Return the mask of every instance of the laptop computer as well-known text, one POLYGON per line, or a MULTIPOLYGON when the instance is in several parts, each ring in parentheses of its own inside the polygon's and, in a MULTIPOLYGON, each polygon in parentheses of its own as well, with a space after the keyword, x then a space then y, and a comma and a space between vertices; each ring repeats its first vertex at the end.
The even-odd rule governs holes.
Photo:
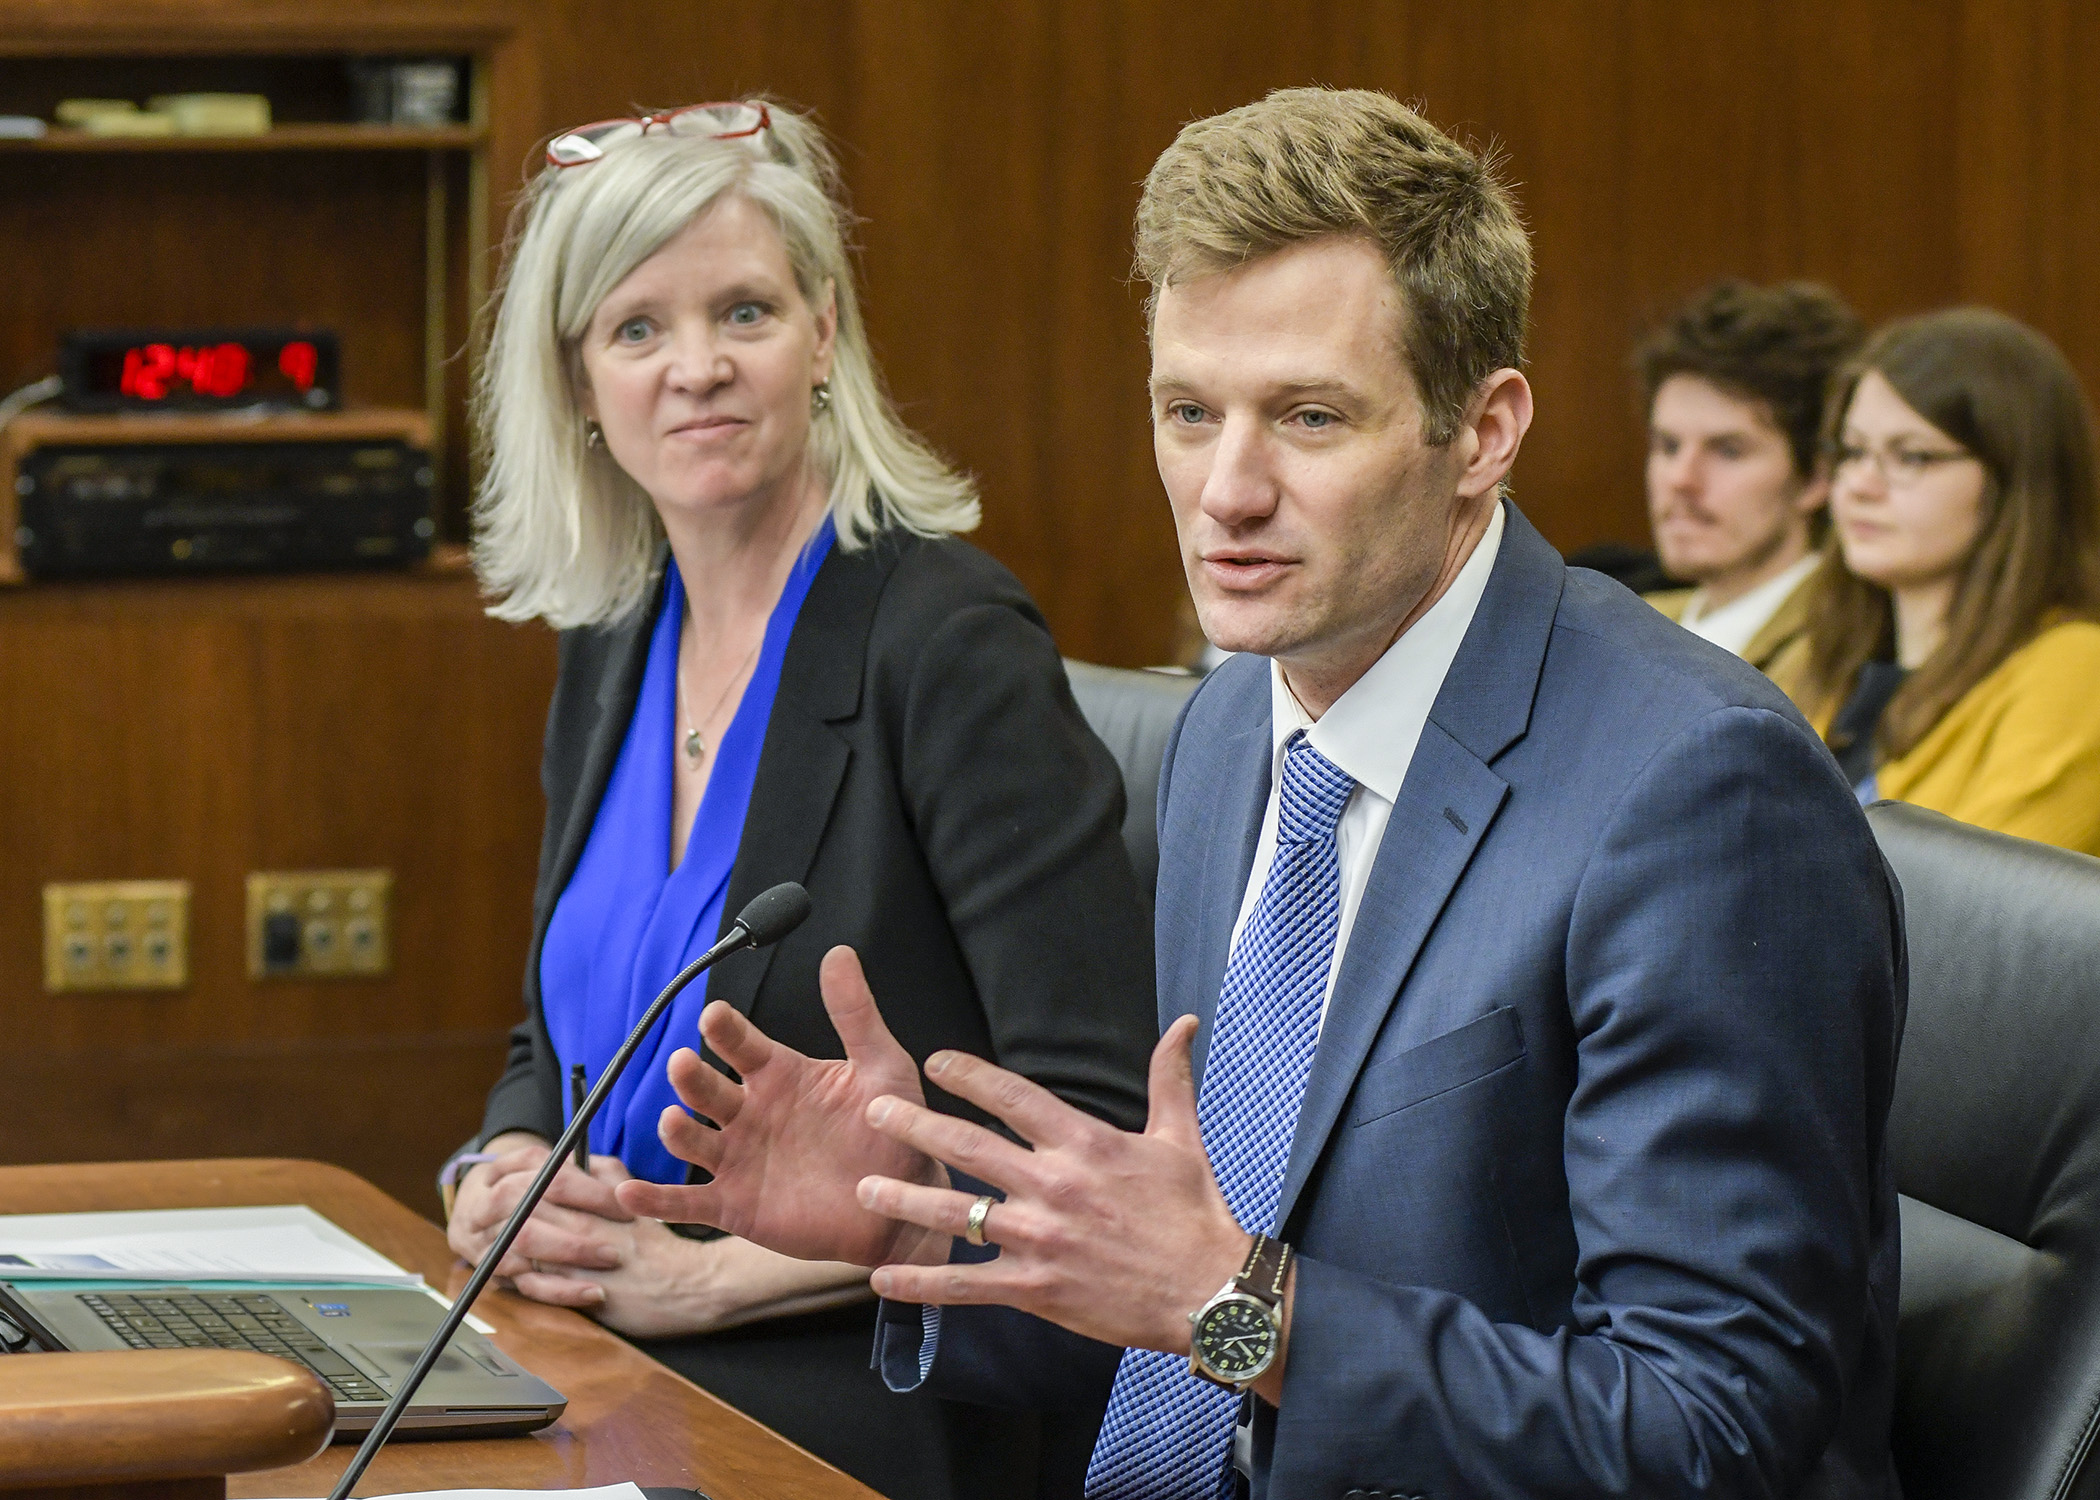
MULTIPOLYGON (((383 1287, 317 1287, 215 1288, 208 1285, 66 1284, 0 1281, 0 1355, 135 1348, 230 1348, 268 1353, 308 1367, 335 1393, 337 1442, 367 1432, 445 1315, 442 1307, 422 1291, 383 1287)), ((537 1430, 555 1421, 566 1408, 566 1397, 510 1360, 480 1333, 465 1325, 458 1330, 395 1430, 400 1437, 446 1438, 512 1435, 537 1430)))

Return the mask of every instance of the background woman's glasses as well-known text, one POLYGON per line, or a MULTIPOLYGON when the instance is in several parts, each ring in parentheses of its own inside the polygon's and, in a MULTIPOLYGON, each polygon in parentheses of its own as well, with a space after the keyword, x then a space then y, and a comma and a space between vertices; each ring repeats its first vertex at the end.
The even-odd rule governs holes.
POLYGON ((1925 449, 1896 444, 1880 449, 1871 449, 1861 446, 1839 444, 1829 449, 1833 473, 1870 466, 1879 473, 1885 485, 1891 489, 1906 489, 1921 483, 1930 473, 1950 463, 1975 459, 1975 454, 1959 449, 1925 449))

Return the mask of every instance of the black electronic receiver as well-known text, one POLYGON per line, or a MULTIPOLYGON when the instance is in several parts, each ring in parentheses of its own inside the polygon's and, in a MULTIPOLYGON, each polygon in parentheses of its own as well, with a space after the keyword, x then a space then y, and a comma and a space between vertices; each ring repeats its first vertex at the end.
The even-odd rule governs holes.
POLYGON ((411 563, 427 555, 431 538, 429 457, 401 442, 339 441, 306 443, 45 448, 28 455, 18 470, 20 553, 26 572, 39 578, 366 567, 411 563))
POLYGON ((432 542, 435 477, 424 414, 404 410, 258 416, 218 414, 94 415, 31 413, 18 417, 0 437, 0 520, 10 521, 0 542, 0 579, 10 574, 41 579, 398 567, 426 558, 432 542))

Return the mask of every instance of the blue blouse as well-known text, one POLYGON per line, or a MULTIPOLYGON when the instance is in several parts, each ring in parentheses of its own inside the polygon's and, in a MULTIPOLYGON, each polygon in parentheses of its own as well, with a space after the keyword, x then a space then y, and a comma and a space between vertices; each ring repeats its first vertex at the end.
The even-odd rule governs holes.
MULTIPOLYGON (((836 537, 828 516, 798 558, 767 624, 751 680, 723 738, 680 865, 671 868, 670 845, 675 746, 676 665, 686 597, 679 571, 671 561, 632 718, 579 861, 552 914, 540 957, 542 1011, 565 1080, 572 1063, 583 1062, 594 1083, 641 1014, 674 974, 716 941, 789 639, 809 590, 836 537)), ((688 1168, 662 1146, 656 1130, 662 1110, 678 1102, 666 1076, 667 1060, 677 1048, 695 1045, 706 976, 684 990, 631 1062, 589 1129, 593 1152, 618 1156, 637 1178, 683 1183, 688 1168)), ((564 1089, 564 1120, 573 1108, 564 1089)))

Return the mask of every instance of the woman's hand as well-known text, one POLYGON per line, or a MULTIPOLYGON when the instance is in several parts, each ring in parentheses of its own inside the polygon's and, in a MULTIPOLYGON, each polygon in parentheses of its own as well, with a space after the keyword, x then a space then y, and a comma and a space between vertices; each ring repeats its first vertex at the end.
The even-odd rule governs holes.
MULTIPOLYGON (((702 1242, 680 1236, 659 1220, 640 1218, 623 1221, 599 1220, 594 1241, 604 1257, 617 1263, 603 1270, 538 1261, 542 1269, 516 1278, 518 1291, 537 1300, 584 1309, 607 1326, 633 1338, 657 1338, 717 1331, 747 1323, 872 1298, 866 1269, 838 1263, 796 1261, 731 1236, 702 1242)), ((606 1159, 623 1181, 627 1177, 616 1160, 606 1159)))
MULTIPOLYGON (((865 1269, 843 1264, 794 1260, 733 1238, 701 1243, 676 1234, 659 1221, 631 1216, 611 1197, 614 1185, 632 1178, 617 1157, 594 1156, 589 1176, 565 1165, 498 1271, 526 1298, 588 1312, 615 1330, 634 1337, 662 1337, 718 1330, 754 1321, 870 1298, 865 1269)), ((461 1179, 449 1231, 451 1245, 462 1257, 475 1262, 486 1253, 548 1155, 548 1145, 536 1136, 516 1132, 489 1142, 499 1159, 478 1165, 461 1179)))
POLYGON ((843 1061, 813 1059, 769 1038, 726 1004, 711 1004, 702 1012, 701 1030, 708 1044, 741 1078, 737 1083, 686 1048, 670 1059, 669 1077, 684 1106, 665 1109, 658 1130, 669 1151, 713 1175, 706 1185, 623 1184, 618 1199, 631 1212, 681 1222, 710 1224, 792 1257, 867 1265, 946 1261, 950 1238, 870 1212, 855 1197, 861 1178, 879 1176, 921 1186, 946 1187, 946 1172, 937 1161, 874 1130, 868 1120, 869 1105, 884 1096, 922 1105, 925 1098, 912 1060, 885 1027, 854 950, 841 946, 826 954, 819 972, 824 1005, 847 1054, 843 1061))
MULTIPOLYGON (((595 1220, 631 1218, 612 1196, 612 1181, 622 1180, 599 1175, 620 1165, 615 1158, 594 1157, 590 1176, 565 1163, 496 1273, 514 1282, 548 1280, 535 1271, 533 1262, 585 1269, 610 1269, 614 1264, 592 1227, 595 1220)), ((460 1179, 448 1228, 448 1241, 455 1252, 476 1265, 491 1248, 551 1150, 545 1140, 525 1132, 508 1132, 487 1143, 496 1160, 475 1165, 460 1179)), ((546 1287, 557 1295, 545 1298, 569 1306, 589 1306, 578 1286, 546 1287)))

